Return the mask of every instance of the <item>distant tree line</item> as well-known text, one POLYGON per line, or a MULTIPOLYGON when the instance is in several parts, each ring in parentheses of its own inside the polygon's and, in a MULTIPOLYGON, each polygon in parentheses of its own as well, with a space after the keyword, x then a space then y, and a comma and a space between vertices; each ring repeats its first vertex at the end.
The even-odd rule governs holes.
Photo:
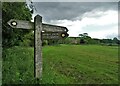
POLYGON ((120 44, 120 40, 117 39, 117 37, 115 37, 112 39, 102 39, 90 38, 92 37, 88 36, 88 33, 82 33, 84 34, 79 34, 80 40, 80 44, 106 44, 111 45, 120 44))
POLYGON ((115 37, 112 39, 104 39, 90 38, 92 37, 88 36, 88 33, 82 33, 84 34, 79 34, 79 37, 67 37, 69 38, 65 39, 65 43, 72 44, 95 44, 108 45, 119 45, 120 43, 120 39, 119 41, 117 37, 115 37))
POLYGON ((79 45, 92 44, 108 45, 110 46, 115 45, 119 45, 120 43, 120 39, 119 41, 117 37, 115 37, 112 39, 104 39, 90 38, 92 37, 88 36, 88 33, 82 33, 84 34, 79 34, 79 37, 67 37, 66 39, 56 40, 43 40, 43 45, 50 45, 63 44, 75 44, 79 45))

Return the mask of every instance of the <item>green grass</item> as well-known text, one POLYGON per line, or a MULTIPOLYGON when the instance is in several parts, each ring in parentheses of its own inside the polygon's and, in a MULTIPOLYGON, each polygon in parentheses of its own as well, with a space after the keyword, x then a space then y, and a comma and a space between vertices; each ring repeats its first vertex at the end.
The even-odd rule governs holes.
MULTIPOLYGON (((49 83, 50 84, 117 84, 118 82, 118 47, 116 46, 107 46, 89 45, 60 45, 56 46, 44 46, 43 49, 43 72, 42 79, 40 82, 40 83, 45 84, 49 83)), ((34 52, 33 48, 13 47, 13 48, 5 50, 4 52, 3 71, 3 83, 35 83, 35 81, 33 77, 33 60, 34 52)))
POLYGON ((33 79, 34 75, 32 74, 34 73, 33 66, 34 68, 33 64, 34 50, 33 48, 21 47, 14 47, 3 51, 3 70, 2 74, 3 78, 2 82, 5 84, 5 83, 10 84, 15 84, 26 83, 30 84, 28 83, 33 83, 33 79))

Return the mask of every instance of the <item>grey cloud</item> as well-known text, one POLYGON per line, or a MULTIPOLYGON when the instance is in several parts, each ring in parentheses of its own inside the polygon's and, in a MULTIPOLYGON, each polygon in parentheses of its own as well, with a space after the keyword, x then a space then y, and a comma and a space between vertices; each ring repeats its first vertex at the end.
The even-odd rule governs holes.
POLYGON ((117 4, 119 3, 116 2, 34 2, 34 5, 37 10, 37 14, 38 13, 42 16, 44 21, 47 22, 49 22, 51 20, 64 20, 62 19, 72 20, 79 16, 82 16, 84 13, 92 11, 94 9, 102 10, 105 11, 110 9, 113 10, 117 10, 118 8, 117 4))

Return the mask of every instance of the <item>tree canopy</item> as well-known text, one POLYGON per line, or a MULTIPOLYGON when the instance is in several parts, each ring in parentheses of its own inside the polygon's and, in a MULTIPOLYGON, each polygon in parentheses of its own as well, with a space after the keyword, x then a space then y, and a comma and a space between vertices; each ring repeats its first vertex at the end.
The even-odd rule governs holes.
POLYGON ((2 43, 3 47, 10 47, 14 45, 19 45, 19 42, 24 40, 23 39, 23 38, 26 33, 30 32, 31 31, 20 29, 14 29, 10 27, 7 23, 10 19, 14 19, 25 20, 30 21, 32 19, 32 15, 30 11, 25 2, 4 2, 2 6, 2 43))

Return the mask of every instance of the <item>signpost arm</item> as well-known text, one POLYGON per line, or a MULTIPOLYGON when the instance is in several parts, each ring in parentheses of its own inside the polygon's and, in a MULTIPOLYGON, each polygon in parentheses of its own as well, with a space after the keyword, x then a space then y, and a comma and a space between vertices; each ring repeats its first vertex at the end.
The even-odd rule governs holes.
POLYGON ((42 37, 41 33, 42 35, 42 17, 38 15, 36 17, 35 15, 34 22, 34 31, 35 35, 34 33, 35 38, 34 51, 35 55, 34 53, 34 74, 35 78, 36 78, 40 79, 42 75, 42 42, 41 37, 42 39, 41 35, 42 37))

